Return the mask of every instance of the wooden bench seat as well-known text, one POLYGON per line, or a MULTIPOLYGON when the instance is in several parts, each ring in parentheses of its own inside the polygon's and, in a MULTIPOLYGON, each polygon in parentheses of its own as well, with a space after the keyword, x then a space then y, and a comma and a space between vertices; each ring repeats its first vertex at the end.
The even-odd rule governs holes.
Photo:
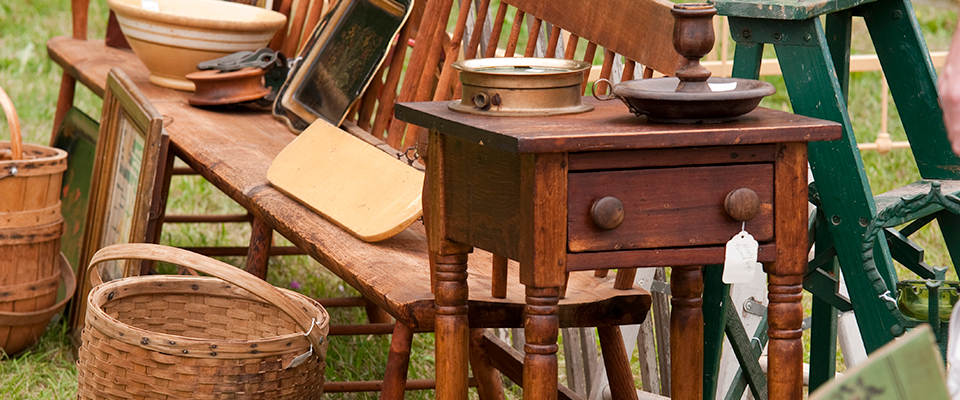
MULTIPOLYGON (((434 303, 431 291, 427 246, 423 226, 419 222, 391 239, 376 243, 363 242, 270 186, 266 177, 267 170, 274 157, 294 138, 294 134, 266 111, 239 107, 226 110, 208 110, 191 107, 186 103, 190 94, 158 87, 148 82, 146 69, 132 52, 107 47, 100 41, 56 37, 47 42, 49 55, 63 69, 97 94, 102 96, 108 71, 115 66, 123 69, 164 117, 164 129, 169 133, 171 145, 177 155, 220 190, 314 258, 370 300, 415 331, 431 331, 434 323, 434 303)), ((571 274, 566 297, 560 301, 560 326, 575 326, 579 316, 589 315, 591 320, 603 320, 613 325, 641 323, 646 316, 650 301, 649 293, 637 288, 623 290, 613 289, 614 275, 601 279, 589 272, 571 274)), ((524 295, 516 263, 511 262, 507 298, 493 298, 490 293, 490 254, 478 252, 471 256, 469 272, 471 323, 479 327, 522 327, 524 295)))

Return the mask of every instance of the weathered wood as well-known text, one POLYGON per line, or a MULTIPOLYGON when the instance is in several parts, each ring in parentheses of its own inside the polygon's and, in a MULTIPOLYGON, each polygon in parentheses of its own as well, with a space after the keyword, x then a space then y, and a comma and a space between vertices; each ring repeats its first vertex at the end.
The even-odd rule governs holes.
POLYGON ((563 338, 563 347, 566 372, 567 386, 585 399, 589 394, 590 389, 594 386, 594 375, 599 368, 596 338, 593 328, 565 328, 560 331, 563 338))
POLYGON ((641 381, 643 391, 655 394, 660 394, 661 388, 658 365, 657 361, 658 355, 655 343, 653 317, 651 316, 641 324, 637 337, 638 353, 641 356, 639 361, 641 381))
MULTIPOLYGON (((672 360, 670 344, 672 335, 670 331, 669 326, 671 319, 671 311, 669 307, 669 296, 663 293, 656 293, 653 297, 652 313, 655 320, 658 360, 661 360, 660 376, 661 388, 660 394, 670 397, 672 392, 672 383, 671 368, 662 365, 668 360, 672 360)), ((653 279, 663 282, 667 280, 664 268, 657 268, 653 279)))

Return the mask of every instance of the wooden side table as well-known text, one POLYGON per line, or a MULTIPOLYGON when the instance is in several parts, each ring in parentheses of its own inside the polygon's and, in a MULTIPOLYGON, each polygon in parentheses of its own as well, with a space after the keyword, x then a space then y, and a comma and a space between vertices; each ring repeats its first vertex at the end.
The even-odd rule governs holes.
POLYGON ((807 141, 839 139, 839 124, 761 108, 732 123, 692 125, 653 124, 631 115, 621 103, 583 99, 597 107, 594 111, 576 115, 530 118, 476 116, 449 111, 446 102, 405 103, 396 105, 396 118, 429 129, 425 214, 431 254, 435 263, 437 318, 436 329, 437 399, 466 399, 468 370, 467 255, 475 246, 520 262, 522 282, 526 287, 524 399, 556 399, 558 318, 557 306, 566 274, 584 270, 671 266, 672 313, 671 330, 673 396, 679 399, 702 399, 703 321, 702 307, 703 265, 723 263, 725 243, 744 227, 760 242, 759 258, 769 276, 769 398, 794 399, 802 398, 801 285, 807 262, 807 141), (723 204, 728 194, 742 187, 754 191, 759 199, 756 216, 742 223, 729 216, 723 204), (601 198, 614 198, 624 205, 623 223, 610 224, 594 206, 601 198))

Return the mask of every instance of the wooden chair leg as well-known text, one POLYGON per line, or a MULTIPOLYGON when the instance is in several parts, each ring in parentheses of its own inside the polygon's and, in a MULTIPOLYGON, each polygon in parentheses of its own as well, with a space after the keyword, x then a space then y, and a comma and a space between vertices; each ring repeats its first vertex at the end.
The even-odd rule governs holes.
POLYGON ((504 400, 505 396, 500 372, 493 367, 489 356, 486 352, 483 344, 485 329, 470 329, 470 346, 469 355, 471 368, 474 376, 477 382, 478 395, 481 400, 504 400))
POLYGON ((262 279, 266 279, 269 256, 269 252, 272 241, 273 229, 259 218, 254 217, 251 226, 251 234, 250 243, 247 255, 246 271, 262 279))
POLYGON ((626 353, 624 341, 618 326, 610 326, 606 327, 598 327, 598 334, 601 346, 603 360, 610 386, 612 397, 615 399, 638 399, 631 369, 629 357, 626 353))
POLYGON ((393 399, 402 400, 404 396, 404 390, 407 378, 413 335, 413 330, 401 322, 397 322, 394 327, 387 363, 380 399, 393 399))
POLYGON ((50 137, 50 146, 54 145, 53 141, 55 140, 57 131, 70 108, 72 107, 75 95, 76 80, 65 71, 62 75, 58 98, 54 118, 53 130, 50 137))

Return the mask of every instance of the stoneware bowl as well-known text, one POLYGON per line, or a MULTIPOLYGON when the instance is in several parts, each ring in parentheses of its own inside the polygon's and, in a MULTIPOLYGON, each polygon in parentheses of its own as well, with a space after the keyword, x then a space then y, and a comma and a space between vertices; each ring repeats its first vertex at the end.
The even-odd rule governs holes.
POLYGON ((194 84, 185 79, 185 75, 197 71, 196 64, 240 51, 257 49, 265 47, 278 29, 286 23, 286 17, 279 13, 252 6, 217 0, 108 0, 108 5, 115 13, 122 31, 133 50, 151 72, 149 80, 156 85, 186 91, 194 91, 194 84))

